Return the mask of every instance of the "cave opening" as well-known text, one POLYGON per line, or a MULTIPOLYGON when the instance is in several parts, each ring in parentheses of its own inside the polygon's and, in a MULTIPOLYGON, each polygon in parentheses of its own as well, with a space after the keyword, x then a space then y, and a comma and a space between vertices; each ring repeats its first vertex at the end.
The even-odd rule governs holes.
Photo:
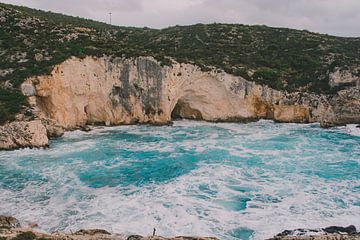
POLYGON ((203 120, 203 117, 201 112, 197 109, 193 108, 189 102, 185 101, 180 99, 176 104, 171 114, 171 119, 174 120, 186 119, 195 120, 203 120))

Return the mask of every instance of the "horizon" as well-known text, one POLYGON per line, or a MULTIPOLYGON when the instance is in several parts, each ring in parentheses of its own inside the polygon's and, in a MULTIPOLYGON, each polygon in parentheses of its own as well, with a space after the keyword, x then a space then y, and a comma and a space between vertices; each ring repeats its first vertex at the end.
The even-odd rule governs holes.
MULTIPOLYGON (((301 30, 341 37, 360 37, 360 29, 356 28, 356 24, 349 24, 349 22, 356 21, 360 21, 360 14, 344 14, 355 8, 349 7, 352 3, 360 6, 360 2, 356 2, 349 0, 341 4, 346 6, 337 17, 333 19, 337 24, 333 26, 331 22, 324 24, 324 19, 329 18, 330 13, 318 18, 318 21, 314 21, 312 17, 305 14, 304 11, 299 15, 304 17, 300 24, 293 21, 288 21, 285 19, 272 19, 270 22, 271 15, 276 14, 277 8, 273 14, 270 5, 268 10, 257 10, 260 11, 270 12, 271 14, 262 20, 243 17, 242 22, 238 17, 212 16, 205 18, 194 17, 194 13, 190 13, 188 8, 171 11, 177 14, 181 12, 189 14, 189 18, 185 20, 179 17, 169 18, 169 16, 161 16, 161 13, 166 12, 169 8, 165 8, 158 10, 158 14, 159 18, 154 19, 154 12, 150 10, 144 10, 144 5, 149 1, 141 0, 136 1, 138 4, 133 3, 133 5, 129 4, 122 0, 115 4, 113 0, 102 1, 109 7, 96 10, 96 4, 99 0, 92 0, 85 8, 79 8, 81 4, 82 0, 77 1, 78 4, 56 4, 42 0, 36 0, 31 3, 25 0, 2 0, 1 2, 45 11, 49 11, 66 15, 83 18, 110 24, 110 12, 112 21, 110 25, 117 26, 162 29, 177 26, 189 26, 199 24, 212 24, 216 23, 227 24, 258 25, 263 25, 275 28, 287 28, 301 30), (131 18, 125 17, 131 13, 137 13, 131 18), (128 13, 124 14, 124 9, 128 9, 128 13), (346 2, 350 2, 347 6, 346 2), (340 21, 335 20, 340 19, 340 21)), ((178 4, 182 3, 188 6, 193 5, 202 6, 198 4, 211 3, 213 0, 181 0, 176 3, 178 4)), ((281 0, 282 3, 287 2, 288 4, 284 11, 290 11, 289 9, 294 8, 293 3, 289 3, 289 0, 281 0)), ((228 9, 230 3, 234 4, 234 0, 227 0, 225 10, 228 9)), ((327 5, 334 5, 334 0, 329 0, 327 5)), ((257 0, 256 3, 270 2, 271 1, 257 0)), ((204 12, 195 7, 195 12, 204 12)), ((163 0, 156 0, 157 4, 163 0)), ((308 0, 301 0, 302 3, 308 0)))

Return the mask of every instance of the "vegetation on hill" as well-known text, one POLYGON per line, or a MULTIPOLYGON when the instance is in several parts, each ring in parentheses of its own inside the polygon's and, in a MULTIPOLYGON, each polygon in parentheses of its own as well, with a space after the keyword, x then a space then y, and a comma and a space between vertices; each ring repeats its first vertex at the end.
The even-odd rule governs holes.
POLYGON ((19 112, 25 100, 19 91, 19 86, 25 78, 35 75, 49 73, 54 65, 58 64, 72 56, 83 57, 88 55, 97 56, 109 55, 125 57, 152 56, 164 64, 169 64, 171 58, 179 62, 193 63, 199 66, 204 70, 214 67, 222 69, 229 73, 281 90, 294 91, 308 91, 320 93, 330 93, 334 90, 329 86, 329 74, 337 68, 354 70, 360 76, 359 68, 360 58, 360 38, 345 38, 283 28, 273 28, 265 26, 255 26, 224 24, 199 24, 191 26, 176 26, 160 30, 144 28, 118 27, 90 20, 0 3, 0 123, 12 119, 15 113, 19 112))

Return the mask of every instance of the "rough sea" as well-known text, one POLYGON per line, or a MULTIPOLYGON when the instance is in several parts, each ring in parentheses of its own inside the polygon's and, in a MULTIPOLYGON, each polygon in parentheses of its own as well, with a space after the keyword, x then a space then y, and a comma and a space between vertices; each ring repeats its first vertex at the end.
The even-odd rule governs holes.
POLYGON ((277 124, 270 121, 261 121, 247 124, 176 121, 173 126, 124 126, 105 128, 99 127, 88 133, 77 131, 68 133, 62 138, 52 141, 49 149, 28 149, 0 152, 0 215, 11 215, 21 220, 22 224, 37 223, 41 231, 51 232, 59 230, 69 232, 85 228, 102 228, 115 233, 150 235, 155 227, 157 235, 168 236, 183 235, 214 236, 225 240, 238 239, 265 239, 287 229, 302 228, 318 228, 333 225, 347 226, 351 224, 360 229, 360 129, 354 125, 330 129, 321 129, 318 124, 277 124))

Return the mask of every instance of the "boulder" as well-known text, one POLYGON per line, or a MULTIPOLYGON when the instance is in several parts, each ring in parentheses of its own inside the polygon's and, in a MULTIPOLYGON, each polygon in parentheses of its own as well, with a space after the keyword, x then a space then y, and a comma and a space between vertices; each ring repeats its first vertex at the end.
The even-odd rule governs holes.
POLYGON ((17 121, 6 124, 0 127, 0 150, 8 150, 22 148, 31 147, 29 148, 36 147, 44 147, 48 146, 48 142, 47 131, 45 127, 40 120, 36 120, 32 121, 17 121))
POLYGON ((16 218, 9 216, 0 216, 0 228, 10 228, 8 229, 15 228, 20 228, 21 226, 20 227, 20 223, 16 218))
POLYGON ((352 225, 345 227, 334 226, 328 227, 323 229, 324 232, 332 234, 336 233, 337 234, 347 234, 351 235, 352 234, 356 234, 357 232, 356 227, 352 225))
POLYGON ((101 234, 99 235, 110 235, 112 234, 107 231, 102 229, 90 229, 86 230, 82 229, 80 230, 76 232, 75 231, 75 235, 90 235, 92 236, 101 234))

